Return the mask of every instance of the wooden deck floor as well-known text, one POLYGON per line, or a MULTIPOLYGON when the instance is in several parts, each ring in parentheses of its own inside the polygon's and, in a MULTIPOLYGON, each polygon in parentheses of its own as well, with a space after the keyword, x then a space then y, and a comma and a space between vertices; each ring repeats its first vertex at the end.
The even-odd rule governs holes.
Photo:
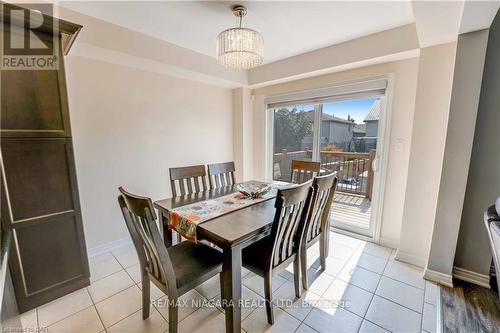
POLYGON ((331 216, 333 223, 338 222, 355 226, 359 228, 368 229, 369 228, 369 224, 371 212, 371 201, 364 197, 360 196, 336 192, 334 196, 331 212, 331 216))

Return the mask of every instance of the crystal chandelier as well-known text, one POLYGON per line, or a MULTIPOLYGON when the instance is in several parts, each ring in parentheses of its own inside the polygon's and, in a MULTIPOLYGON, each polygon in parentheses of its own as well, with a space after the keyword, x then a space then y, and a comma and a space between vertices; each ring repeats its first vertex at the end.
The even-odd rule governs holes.
POLYGON ((227 67, 239 69, 249 69, 261 65, 263 61, 263 38, 261 34, 254 30, 242 27, 242 18, 246 15, 247 11, 244 6, 235 6, 232 10, 234 15, 239 18, 239 27, 227 29, 220 33, 217 38, 217 56, 219 63, 227 67))

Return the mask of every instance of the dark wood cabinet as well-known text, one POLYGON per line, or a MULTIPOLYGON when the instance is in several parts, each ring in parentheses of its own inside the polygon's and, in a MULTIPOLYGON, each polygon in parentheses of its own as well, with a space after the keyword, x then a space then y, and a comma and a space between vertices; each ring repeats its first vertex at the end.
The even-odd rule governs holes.
MULTIPOLYGON (((65 79, 63 50, 67 50, 67 41, 72 40, 70 36, 76 34, 82 26, 63 21, 55 33, 60 41, 58 45, 59 65, 57 70, 4 70, 1 76, 1 117, 0 121, 1 177, 1 216, 5 227, 12 230, 12 241, 9 264, 19 309, 23 312, 83 287, 89 285, 89 270, 80 207, 71 133, 65 79)), ((38 37, 46 33, 50 38, 47 31, 39 31, 38 37)))
POLYGON ((2 72, 2 81, 8 84, 2 84, 1 90, 2 102, 1 122, 2 132, 2 137, 71 137, 64 79, 64 68, 57 70, 7 70, 2 72))

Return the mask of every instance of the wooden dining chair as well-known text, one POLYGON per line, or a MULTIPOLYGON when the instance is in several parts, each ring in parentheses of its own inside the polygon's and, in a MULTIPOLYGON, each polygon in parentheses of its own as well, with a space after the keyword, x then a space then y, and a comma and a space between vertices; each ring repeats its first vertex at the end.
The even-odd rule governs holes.
POLYGON ((150 309, 150 281, 168 296, 169 332, 177 332, 178 316, 177 298, 198 286, 217 274, 222 273, 222 253, 204 244, 191 242, 183 242, 168 248, 165 247, 155 222, 156 216, 151 199, 129 193, 120 186, 118 200, 123 216, 139 258, 142 283, 142 315, 144 320, 149 317, 150 309))
POLYGON ((272 305, 272 277, 277 273, 287 268, 287 266, 293 261, 295 293, 298 298, 301 294, 300 281, 300 269, 299 252, 306 219, 312 194, 311 182, 308 182, 288 189, 278 190, 275 205, 276 210, 272 226, 270 235, 250 245, 242 250, 242 263, 244 267, 256 274, 264 278, 264 288, 267 319, 271 326, 274 322, 274 317, 272 305))
POLYGON ((320 174, 320 162, 307 161, 297 160, 292 160, 291 165, 291 183, 301 184, 310 180, 314 177, 320 174))
POLYGON ((208 164, 208 175, 211 189, 214 189, 231 185, 235 184, 235 175, 234 177, 235 167, 234 162, 228 162, 224 163, 208 164))
POLYGON ((328 240, 329 234, 328 225, 330 210, 336 187, 337 181, 337 173, 334 172, 327 175, 315 177, 312 184, 313 192, 310 208, 306 222, 305 229, 301 246, 300 252, 302 276, 302 282, 304 289, 308 289, 307 264, 307 249, 319 240, 320 250, 320 260, 322 269, 326 270, 326 260, 328 248, 328 240))
POLYGON ((170 180, 172 195, 175 197, 179 195, 181 196, 207 190, 206 174, 205 165, 197 165, 193 166, 169 168, 170 180), (179 192, 177 192, 176 183, 179 188, 179 192))

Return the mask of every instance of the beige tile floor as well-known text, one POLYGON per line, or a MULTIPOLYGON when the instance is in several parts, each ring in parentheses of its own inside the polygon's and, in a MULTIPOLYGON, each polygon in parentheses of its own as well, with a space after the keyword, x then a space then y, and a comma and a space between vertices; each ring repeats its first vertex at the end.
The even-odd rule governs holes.
MULTIPOLYGON (((423 280, 421 270, 394 260, 394 250, 338 234, 332 233, 327 268, 323 273, 319 268, 318 251, 317 245, 308 251, 308 272, 310 287, 299 300, 294 297, 292 269, 275 276, 273 282, 275 306, 275 324, 271 326, 267 324, 264 307, 259 306, 263 296, 263 282, 261 278, 245 270, 242 274, 243 298, 248 301, 242 311, 242 327, 245 332, 423 332, 435 333, 436 329, 436 305, 439 287, 423 280)), ((91 332, 166 332, 168 328, 168 313, 164 305, 165 296, 154 286, 151 291, 152 304, 150 318, 142 321, 140 279, 137 256, 130 245, 105 254, 90 258, 92 281, 90 286, 23 314, 22 318, 23 326, 31 332, 91 332)), ((217 305, 220 299, 218 276, 183 296, 187 304, 179 312, 179 332, 224 332, 224 313, 217 305)))

